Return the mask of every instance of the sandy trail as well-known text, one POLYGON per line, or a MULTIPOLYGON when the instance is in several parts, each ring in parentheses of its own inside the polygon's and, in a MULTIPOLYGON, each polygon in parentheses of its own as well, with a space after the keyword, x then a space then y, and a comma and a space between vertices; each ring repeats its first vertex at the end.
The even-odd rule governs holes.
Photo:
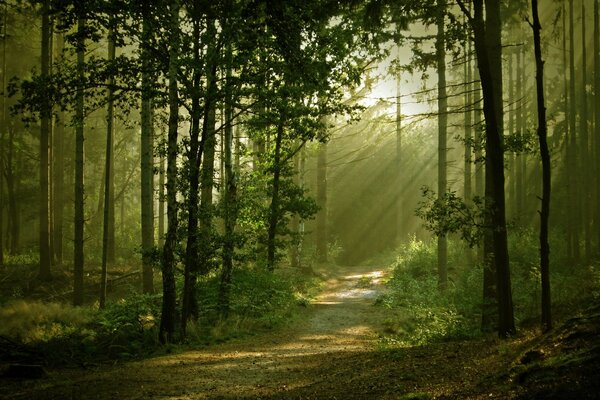
POLYGON ((353 355, 372 351, 382 312, 372 304, 381 287, 383 272, 372 267, 349 267, 338 269, 328 281, 323 292, 315 300, 305 319, 288 328, 270 334, 266 333, 199 350, 87 371, 56 373, 31 387, 15 388, 10 398, 21 399, 191 399, 226 398, 311 398, 320 396, 312 395, 337 374, 333 364, 351 365, 353 355))

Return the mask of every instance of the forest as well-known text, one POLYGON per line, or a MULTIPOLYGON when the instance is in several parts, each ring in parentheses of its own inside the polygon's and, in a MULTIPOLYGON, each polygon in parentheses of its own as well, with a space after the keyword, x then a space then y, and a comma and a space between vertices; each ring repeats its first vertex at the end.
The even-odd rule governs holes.
POLYGON ((0 399, 46 399, 597 399, 600 392, 600 97, 600 0, 0 0, 1 89, 0 130, 0 399))

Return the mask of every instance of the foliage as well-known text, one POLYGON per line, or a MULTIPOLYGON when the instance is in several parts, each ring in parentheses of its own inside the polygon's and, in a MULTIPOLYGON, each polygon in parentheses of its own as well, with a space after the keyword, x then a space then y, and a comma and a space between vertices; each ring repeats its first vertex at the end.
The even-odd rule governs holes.
MULTIPOLYGON (((378 299, 378 303, 398 312, 395 317, 388 321, 388 330, 395 334, 382 340, 389 343, 405 345, 417 345, 435 341, 476 336, 478 331, 477 300, 480 270, 474 269, 462 276, 460 281, 455 278, 445 291, 439 291, 436 272, 436 248, 435 241, 424 242, 413 238, 400 248, 398 257, 392 266, 393 272, 392 278, 387 282, 389 292, 378 299)), ((461 250, 455 241, 449 240, 449 265, 459 264, 461 250)))
POLYGON ((218 302, 219 276, 215 274, 211 274, 202 278, 198 285, 197 294, 201 312, 199 323, 200 328, 197 338, 201 341, 208 341, 255 331, 262 329, 271 329, 281 325, 290 320, 298 309, 298 305, 305 306, 307 302, 307 297, 317 283, 303 276, 296 271, 279 271, 275 273, 271 273, 261 268, 238 268, 233 271, 230 305, 230 316, 228 321, 219 321, 218 302))
MULTIPOLYGON (((396 261, 392 265, 393 270, 391 279, 387 282, 388 292, 380 297, 376 303, 390 309, 391 317, 385 322, 388 335, 382 338, 383 344, 404 346, 425 344, 430 342, 475 336, 479 334, 480 322, 482 266, 461 267, 461 260, 465 260, 464 248, 455 240, 449 239, 449 287, 443 291, 438 289, 436 271, 437 257, 435 240, 423 241, 413 238, 398 249, 396 261)), ((510 262, 513 281, 513 293, 516 322, 522 326, 538 324, 540 312, 540 282, 537 233, 529 228, 510 232, 509 243, 510 262)), ((551 246, 556 256, 551 258, 551 277, 554 314, 559 319, 568 317, 586 305, 600 294, 600 276, 596 266, 572 268, 563 256, 565 244, 559 232, 553 231, 550 236, 551 246)))
POLYGON ((443 236, 454 233, 459 233, 461 238, 471 247, 479 243, 483 235, 484 223, 486 215, 486 208, 481 197, 475 196, 472 200, 472 204, 468 204, 465 200, 456 195, 456 191, 449 191, 443 194, 441 198, 436 195, 436 193, 427 187, 422 187, 422 195, 424 199, 420 202, 415 214, 423 220, 426 229, 432 232, 437 236, 443 236))

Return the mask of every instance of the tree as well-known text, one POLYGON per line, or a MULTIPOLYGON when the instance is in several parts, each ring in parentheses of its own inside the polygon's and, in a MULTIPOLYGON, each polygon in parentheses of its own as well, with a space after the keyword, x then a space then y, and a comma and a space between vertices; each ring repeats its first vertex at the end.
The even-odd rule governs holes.
MULTIPOLYGON (((447 111, 446 76, 446 53, 445 49, 446 43, 444 25, 445 27, 445 3, 440 0, 437 3, 437 14, 436 22, 437 26, 436 49, 438 80, 438 195, 440 200, 445 196, 447 189, 447 111)), ((445 289, 447 285, 447 240, 445 235, 439 235, 437 244, 438 260, 438 285, 441 289, 445 289)))
MULTIPOLYGON (((64 161, 65 155, 64 137, 65 129, 65 113, 58 109, 53 138, 53 175, 52 179, 53 183, 53 224, 52 231, 54 236, 53 245, 54 255, 57 265, 62 265, 63 259, 63 223, 65 203, 64 161)), ((56 34, 55 45, 58 63, 63 62, 64 40, 64 35, 61 33, 56 34)))
MULTIPOLYGON (((49 220, 49 198, 50 194, 49 175, 49 158, 51 129, 52 107, 49 99, 46 96, 42 101, 40 112, 41 121, 40 126, 40 168, 39 172, 40 176, 40 205, 39 214, 40 218, 39 239, 39 248, 40 260, 39 279, 46 281, 51 279, 50 229, 49 220)), ((49 0, 45 0, 42 4, 42 30, 41 53, 41 77, 45 80, 49 80, 50 72, 50 62, 51 58, 50 39, 51 31, 49 9, 49 0)))
POLYGON ((176 309, 175 264, 175 248, 177 244, 178 215, 177 196, 177 166, 179 110, 178 81, 178 69, 180 46, 179 17, 180 4, 178 0, 171 0, 169 4, 169 35, 168 88, 169 112, 167 147, 167 181, 166 185, 167 195, 167 211, 168 227, 163 249, 161 262, 163 291, 159 332, 159 339, 162 344, 174 341, 176 309))
MULTIPOLYGON (((596 158, 595 162, 596 174, 596 180, 595 184, 596 188, 595 215, 595 221, 600 221, 600 19, 599 2, 598 0, 594 0, 594 57, 593 55, 594 63, 594 127, 595 149, 596 158)), ((597 246, 598 247, 597 252, 600 253, 600 224, 596 224, 597 246)))
POLYGON ((575 53, 574 36, 574 19, 573 0, 569 0, 569 101, 569 109, 568 113, 569 121, 569 138, 567 148, 567 166, 568 174, 571 178, 568 182, 568 194, 570 207, 569 226, 569 236, 568 243, 572 260, 577 264, 580 260, 580 238, 579 234, 580 226, 580 212, 579 185, 577 159, 577 129, 576 124, 577 108, 575 98, 576 93, 574 51, 575 53))
POLYGON ((153 264, 152 255, 154 248, 154 202, 153 198, 154 184, 153 143, 152 98, 152 85, 150 53, 149 48, 152 27, 150 17, 150 2, 142 2, 142 36, 140 45, 141 49, 141 60, 142 64, 141 83, 142 92, 141 97, 141 199, 142 271, 143 293, 153 293, 153 264))
POLYGON ((82 3, 77 3, 77 82, 75 112, 75 176, 74 221, 74 295, 73 301, 74 305, 82 305, 84 298, 84 289, 83 285, 84 281, 84 121, 84 84, 85 62, 84 58, 85 50, 85 31, 86 27, 84 7, 82 3))
POLYGON ((550 249, 548 238, 549 228, 548 224, 550 211, 551 179, 551 169, 550 156, 547 139, 547 133, 546 112, 544 94, 544 62, 542 58, 541 41, 541 26, 538 13, 538 7, 537 0, 532 0, 531 2, 533 17, 533 22, 532 26, 534 38, 536 69, 536 95, 538 111, 538 129, 537 131, 542 162, 542 171, 543 177, 540 218, 540 265, 542 289, 542 317, 541 321, 543 330, 547 331, 552 328, 550 283, 549 260, 550 249))
POLYGON ((515 333, 507 237, 505 209, 504 176, 503 126, 501 39, 500 2, 496 0, 485 0, 485 21, 484 14, 483 0, 474 0, 473 5, 474 15, 472 16, 462 1, 457 2, 468 17, 474 33, 474 42, 483 93, 485 123, 486 129, 486 174, 490 174, 491 197, 486 199, 486 205, 491 211, 491 222, 494 254, 493 261, 496 271, 496 285, 498 305, 498 333, 500 337, 508 337, 515 333))
MULTIPOLYGON (((581 6, 582 61, 581 74, 581 101, 579 125, 580 125, 580 139, 579 150, 581 157, 581 170, 587 170, 591 165, 589 151, 588 118, 587 84, 588 84, 587 73, 587 46, 586 23, 585 1, 582 1, 581 6)), ((592 251, 591 236, 591 217, 590 213, 591 205, 591 190, 580 190, 581 215, 583 228, 585 259, 586 262, 590 260, 592 251)))
POLYGON ((327 185, 327 142, 320 145, 317 158, 317 204, 319 205, 320 209, 317 215, 316 228, 316 245, 318 261, 323 263, 328 261, 328 228, 327 185))
MULTIPOLYGON (((115 80, 112 75, 108 81, 107 127, 105 162, 105 173, 103 223, 102 259, 99 306, 101 308, 105 307, 106 299, 107 267, 109 256, 109 246, 111 226, 110 216, 113 216, 112 227, 114 228, 114 205, 113 182, 113 147, 114 125, 114 90, 115 80)), ((108 61, 114 61, 115 57, 115 45, 113 36, 114 34, 112 28, 108 34, 108 61)), ((111 230, 114 237, 114 229, 111 230)))
POLYGON ((219 295, 219 306, 221 315, 227 318, 229 309, 229 296, 231 280, 231 276, 233 268, 233 259, 235 248, 235 228, 237 216, 237 188, 236 175, 234 170, 232 157, 233 149, 233 127, 234 119, 233 115, 232 48, 230 43, 226 50, 225 114, 224 149, 224 170, 225 174, 223 207, 224 209, 224 221, 225 229, 223 242, 222 259, 223 264, 221 276, 219 295))

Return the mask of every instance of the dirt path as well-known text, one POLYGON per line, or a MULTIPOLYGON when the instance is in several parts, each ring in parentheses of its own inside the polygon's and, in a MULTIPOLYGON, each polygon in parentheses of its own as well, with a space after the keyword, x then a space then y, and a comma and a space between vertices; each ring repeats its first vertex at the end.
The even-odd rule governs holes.
POLYGON ((341 268, 334 273, 304 319, 293 326, 271 334, 267 333, 200 350, 108 367, 84 373, 80 371, 56 374, 30 388, 24 387, 14 390, 12 398, 72 399, 174 399, 300 397, 313 397, 309 393, 327 383, 335 373, 330 367, 337 361, 345 364, 348 357, 371 352, 377 335, 376 331, 382 317, 380 310, 372 304, 381 286, 382 271, 367 267, 341 268))

